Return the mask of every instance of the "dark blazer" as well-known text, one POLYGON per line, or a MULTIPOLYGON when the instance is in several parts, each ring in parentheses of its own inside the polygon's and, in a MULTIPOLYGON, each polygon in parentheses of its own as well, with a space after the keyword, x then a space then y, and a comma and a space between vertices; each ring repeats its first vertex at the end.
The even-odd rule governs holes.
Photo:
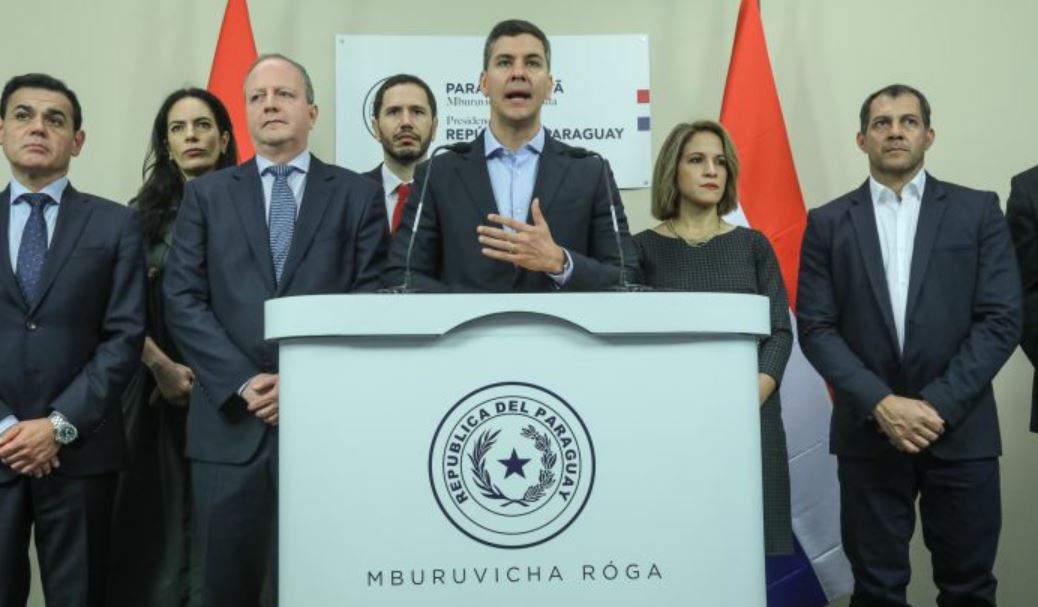
POLYGON ((835 401, 831 425, 831 451, 840 456, 877 456, 893 449, 872 418, 873 407, 888 394, 924 399, 933 405, 947 424, 945 433, 927 452, 944 459, 970 459, 996 456, 1002 453, 991 381, 1013 351, 1021 333, 1020 283, 1008 231, 995 194, 973 190, 940 181, 927 174, 912 257, 903 354, 899 352, 868 180, 860 188, 810 212, 802 246, 797 305, 799 339, 806 357, 832 387, 835 401))
MULTIPOLYGON (((61 449, 59 474, 76 476, 115 471, 123 464, 123 430, 120 403, 121 393, 140 361, 145 327, 143 253, 136 215, 123 205, 78 192, 70 185, 65 189, 44 268, 39 301, 31 308, 26 304, 11 266, 8 235, 11 200, 9 188, 0 193, 0 362, 0 419, 12 414, 22 420, 45 417, 57 410, 78 428, 79 439, 61 449)), ((17 475, 9 468, 0 464, 0 482, 9 481, 17 475)))
MULTIPOLYGON (((1020 344, 1033 366, 1038 364, 1038 165, 1012 178, 1010 194, 1007 203, 1007 216, 1009 227, 1015 246, 1022 280, 1023 296, 1023 337, 1020 344)), ((1038 375, 1034 375, 1032 382, 1032 412, 1030 426, 1031 432, 1038 432, 1038 375)))
MULTIPOLYGON (((468 154, 446 153, 418 165, 414 184, 404 209, 400 227, 391 248, 384 282, 390 286, 403 283, 406 255, 419 199, 431 161, 435 164, 429 182, 411 263, 414 285, 417 289, 435 291, 533 292, 556 290, 555 284, 547 274, 522 270, 482 255, 476 232, 477 225, 487 225, 486 215, 498 212, 486 162, 483 139, 481 134, 472 143, 473 147, 468 154)), ((608 189, 612 190, 622 237, 627 280, 635 283, 639 274, 637 255, 630 237, 619 194, 611 177, 605 178, 597 158, 574 159, 565 154, 567 146, 548 135, 539 161, 533 196, 540 199, 541 208, 556 243, 570 252, 573 263, 572 275, 562 289, 573 291, 607 290, 619 284, 620 257, 610 215, 608 189)))
POLYGON ((387 245, 385 210, 377 186, 354 172, 326 164, 312 156, 304 194, 280 286, 275 286, 262 185, 255 160, 189 182, 179 214, 165 276, 166 320, 171 336, 196 376, 188 414, 187 455, 193 459, 224 463, 244 463, 257 451, 266 425, 245 410, 237 390, 255 374, 278 372, 277 346, 264 340, 264 301, 276 297, 371 290, 377 288, 387 245))
POLYGON ((371 170, 360 174, 370 179, 377 183, 380 187, 384 187, 382 176, 382 163, 380 163, 371 170))

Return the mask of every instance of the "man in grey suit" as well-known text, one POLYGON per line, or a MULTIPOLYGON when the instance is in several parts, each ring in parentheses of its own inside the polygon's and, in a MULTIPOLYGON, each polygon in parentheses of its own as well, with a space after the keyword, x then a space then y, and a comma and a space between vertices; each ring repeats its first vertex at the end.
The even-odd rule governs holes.
POLYGON ((485 42, 480 88, 491 108, 490 126, 460 153, 450 152, 418 166, 413 193, 404 209, 400 230, 392 245, 385 284, 402 285, 409 270, 414 273, 413 287, 422 290, 484 291, 496 292, 569 290, 578 291, 605 290, 636 278, 637 260, 615 184, 599 159, 587 157, 548 135, 541 123, 541 107, 555 87, 550 71, 551 50, 547 36, 535 25, 526 21, 509 20, 496 24, 485 42), (427 188, 411 259, 408 255, 411 232, 423 188, 427 188), (610 207, 615 200, 619 235, 614 232, 610 207), (621 258, 627 267, 621 276, 621 258))
POLYGON ((264 341, 264 301, 278 297, 375 289, 387 244, 384 208, 377 185, 356 173, 321 162, 308 151, 308 137, 318 115, 309 76, 301 65, 280 55, 264 55, 254 63, 245 82, 248 127, 258 155, 249 162, 191 181, 185 191, 165 276, 166 314, 170 334, 196 375, 187 423, 187 454, 191 461, 198 526, 197 538, 203 606, 257 606, 268 571, 276 581, 277 426, 279 415, 277 346, 264 341))
POLYGON ((13 178, 0 195, 0 370, 0 606, 25 605, 29 592, 29 536, 34 531, 47 604, 104 606, 111 510, 117 472, 124 458, 120 395, 139 361, 144 335, 144 285, 143 254, 136 216, 125 206, 77 191, 66 177, 70 162, 83 148, 82 112, 76 96, 63 82, 44 74, 29 74, 10 79, 0 97, 0 138, 13 178))
POLYGON ((810 212, 802 246, 797 307, 798 326, 803 353, 832 387, 834 398, 830 445, 838 460, 843 546, 856 581, 851 606, 905 606, 910 573, 909 544, 914 530, 917 498, 924 540, 931 553, 938 605, 995 606, 996 581, 993 572, 1001 521, 999 474, 1000 436, 991 381, 1013 351, 1020 336, 1020 286, 1010 238, 996 195, 938 180, 923 169, 924 155, 935 139, 929 103, 920 91, 905 85, 890 85, 867 97, 861 108, 857 143, 869 158, 870 176, 860 187, 810 212))

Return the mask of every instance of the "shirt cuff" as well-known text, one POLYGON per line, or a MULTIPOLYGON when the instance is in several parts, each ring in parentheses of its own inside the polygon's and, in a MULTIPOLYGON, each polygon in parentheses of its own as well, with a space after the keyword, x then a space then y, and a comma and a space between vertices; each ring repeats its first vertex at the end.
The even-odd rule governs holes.
POLYGON ((570 278, 573 272, 573 264, 571 256, 568 250, 563 248, 563 250, 565 257, 564 266, 562 272, 558 274, 548 273, 548 276, 555 282, 556 286, 560 287, 566 284, 570 278))
POLYGON ((8 415, 8 416, 0 420, 0 435, 2 435, 8 430, 17 424, 19 420, 13 415, 8 415))

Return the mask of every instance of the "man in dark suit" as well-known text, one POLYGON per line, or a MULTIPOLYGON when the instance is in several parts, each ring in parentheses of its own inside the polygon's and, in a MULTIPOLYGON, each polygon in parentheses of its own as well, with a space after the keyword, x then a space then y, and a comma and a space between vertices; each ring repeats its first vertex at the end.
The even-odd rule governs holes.
POLYGON ((28 538, 33 527, 46 599, 49 604, 104 606, 110 514, 116 479, 124 455, 120 395, 139 360, 144 336, 144 291, 143 254, 136 218, 127 207, 76 191, 66 178, 71 158, 81 151, 85 138, 79 101, 63 82, 43 74, 28 74, 8 80, 0 98, 0 140, 11 168, 12 181, 0 195, 0 371, 0 605, 25 605, 29 592, 28 538))
POLYGON ((308 137, 318 114, 309 77, 302 66, 280 55, 261 56, 246 77, 247 124, 258 156, 245 164, 188 183, 178 219, 164 285, 167 321, 171 335, 197 376, 188 413, 187 454, 192 461, 193 488, 198 521, 197 544, 204 606, 257 606, 267 575, 276 583, 276 501, 277 489, 278 357, 276 345, 264 341, 264 301, 275 297, 356 291, 376 288, 387 243, 384 209, 377 185, 353 172, 322 163, 308 151, 308 137))
POLYGON ((992 574, 1001 522, 998 462, 1001 446, 991 381, 1016 346, 1020 333, 1020 288, 1009 235, 995 194, 939 181, 923 171, 924 154, 934 140, 928 101, 919 91, 904 85, 891 85, 869 96, 861 108, 858 146, 868 155, 871 177, 860 188, 810 212, 802 247, 797 308, 800 338, 804 353, 834 391, 830 449, 838 457, 843 545, 856 580, 851 606, 904 605, 909 576, 909 542, 913 533, 917 496, 925 541, 931 552, 939 605, 995 605, 996 580, 992 574))
POLYGON ((436 99, 428 85, 418 77, 407 74, 398 74, 386 78, 377 89, 373 103, 371 124, 373 133, 383 150, 383 162, 364 175, 372 179, 382 187, 390 230, 395 234, 398 228, 405 202, 411 190, 415 166, 425 158, 438 126, 436 99))
MULTIPOLYGON (((1007 219, 1016 250, 1022 280, 1023 298, 1023 334, 1021 345, 1032 365, 1038 364, 1038 165, 1012 178, 1010 195, 1007 202, 1007 219)), ((1032 409, 1030 428, 1031 432, 1038 432, 1038 375, 1034 375, 1032 383, 1032 409)))
POLYGON ((417 167, 415 187, 404 210, 400 230, 391 248, 385 284, 401 285, 409 268, 414 276, 413 287, 422 290, 493 291, 605 290, 636 277, 637 261, 616 187, 598 159, 574 156, 570 148, 549 136, 541 125, 541 108, 555 86, 550 72, 550 44, 544 33, 532 23, 510 19, 494 26, 486 41, 480 87, 491 108, 490 126, 462 153, 450 152, 417 167), (409 241, 422 190, 427 187, 411 259, 408 260, 409 241), (610 211, 611 201, 616 203, 619 236, 614 231, 610 211), (627 268, 621 277, 621 259, 627 268))

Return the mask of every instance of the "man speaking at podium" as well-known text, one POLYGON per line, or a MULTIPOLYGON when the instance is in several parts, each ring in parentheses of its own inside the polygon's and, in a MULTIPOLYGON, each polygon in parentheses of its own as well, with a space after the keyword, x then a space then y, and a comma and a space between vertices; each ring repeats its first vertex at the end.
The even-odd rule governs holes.
POLYGON ((555 86, 550 71, 551 49, 547 37, 535 24, 519 20, 498 22, 487 38, 479 87, 491 107, 490 126, 473 141, 419 166, 397 235, 391 247, 385 283, 435 291, 535 292, 557 290, 585 291, 606 290, 636 276, 637 261, 615 184, 601 161, 553 139, 541 125, 541 108, 555 86), (615 200, 618 230, 614 231, 610 207, 615 200), (418 227, 412 247, 412 234, 419 209, 418 227), (621 277, 621 263, 628 268, 621 277))

